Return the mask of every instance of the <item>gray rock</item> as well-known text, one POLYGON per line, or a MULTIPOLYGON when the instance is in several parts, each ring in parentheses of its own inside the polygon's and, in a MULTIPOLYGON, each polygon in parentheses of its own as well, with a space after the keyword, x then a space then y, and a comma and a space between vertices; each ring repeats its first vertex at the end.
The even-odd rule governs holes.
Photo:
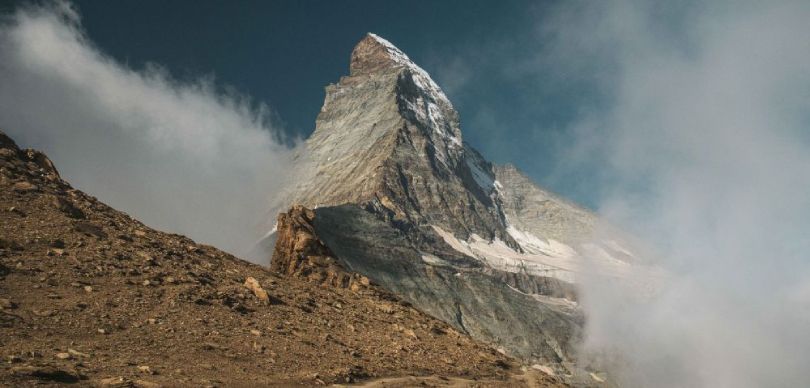
MULTIPOLYGON (((504 244, 518 256, 534 250, 513 235, 517 229, 539 240, 554 240, 575 246, 586 241, 598 219, 591 213, 540 188, 511 166, 495 167, 462 140, 459 116, 448 99, 429 75, 392 44, 370 33, 358 43, 352 54, 349 75, 326 87, 326 96, 313 133, 296 157, 295 182, 274 206, 285 213, 294 203, 315 209, 314 228, 317 236, 346 270, 361 274, 422 310, 477 338, 505 349, 510 354, 539 363, 561 365, 576 361, 575 344, 581 339, 582 315, 576 306, 576 286, 561 280, 518 269, 495 268, 486 257, 454 248, 434 229, 438 227, 465 243, 476 238, 504 244)), ((266 243, 271 245, 291 238, 272 234, 266 243)))

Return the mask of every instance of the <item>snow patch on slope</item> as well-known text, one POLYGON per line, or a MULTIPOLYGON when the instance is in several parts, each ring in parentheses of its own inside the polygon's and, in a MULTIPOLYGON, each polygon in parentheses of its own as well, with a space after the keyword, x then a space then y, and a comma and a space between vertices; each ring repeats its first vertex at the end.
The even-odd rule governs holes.
POLYGON ((580 252, 568 245, 552 239, 544 240, 533 235, 510 227, 510 235, 525 249, 524 253, 515 251, 500 239, 488 240, 474 234, 466 241, 461 239, 437 226, 433 225, 434 231, 449 245, 455 250, 463 254, 477 259, 496 270, 518 273, 527 273, 532 275, 550 277, 571 283, 578 283, 580 278, 585 272, 615 278, 629 278, 630 271, 643 271, 651 273, 639 278, 654 279, 656 269, 630 265, 625 261, 614 256, 611 251, 596 243, 582 244, 580 252))
POLYGON ((484 191, 488 193, 497 188, 495 184, 497 183, 492 176, 488 174, 474 161, 472 161, 469 157, 465 157, 465 161, 475 181, 484 191))
POLYGON ((511 225, 507 225, 507 233, 528 253, 543 254, 548 256, 566 258, 572 257, 577 255, 577 251, 568 245, 553 239, 542 239, 530 233, 519 230, 511 225))
POLYGON ((452 248, 461 253, 479 260, 491 267, 498 270, 517 273, 529 273, 534 275, 551 277, 570 282, 575 282, 575 273, 572 268, 566 268, 558 258, 547 257, 543 258, 538 255, 526 255, 518 253, 499 239, 488 241, 473 233, 468 241, 461 240, 434 224, 433 228, 452 248))

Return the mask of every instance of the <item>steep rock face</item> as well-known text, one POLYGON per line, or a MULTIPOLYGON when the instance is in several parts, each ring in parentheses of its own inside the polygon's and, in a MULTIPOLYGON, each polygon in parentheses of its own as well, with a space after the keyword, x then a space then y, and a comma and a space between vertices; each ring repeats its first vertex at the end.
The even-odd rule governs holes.
MULTIPOLYGON (((426 312, 479 339, 489 342, 524 360, 549 364, 563 373, 576 360, 575 345, 580 339, 583 319, 577 305, 576 277, 591 262, 584 259, 597 219, 591 213, 536 186, 513 167, 495 167, 462 140, 458 113, 432 78, 391 43, 371 33, 361 40, 352 53, 349 76, 326 88, 326 99, 316 122, 316 129, 298 156, 297 181, 276 206, 285 210, 292 204, 302 204, 316 210, 303 221, 330 254, 346 271, 360 273, 426 312)), ((311 268, 289 249, 291 238, 282 236, 290 222, 282 216, 276 226, 284 253, 278 267, 311 268)), ((615 250, 601 249, 607 275, 621 275, 623 262, 616 259, 615 250)))
POLYGON ((520 245, 528 262, 539 255, 569 259, 567 268, 580 267, 584 265, 594 265, 601 266, 603 271, 614 272, 629 264, 640 262, 633 252, 638 244, 630 242, 630 238, 617 229, 599 219, 591 212, 534 184, 528 177, 512 165, 494 166, 501 206, 507 226, 507 231, 520 245), (589 264, 581 263, 583 256, 594 261, 589 264))
POLYGON ((494 168, 496 178, 500 184, 502 207, 505 215, 510 225, 517 229, 573 245, 590 238, 591 232, 597 221, 595 216, 590 212, 537 186, 524 174, 512 165, 502 165, 494 168))

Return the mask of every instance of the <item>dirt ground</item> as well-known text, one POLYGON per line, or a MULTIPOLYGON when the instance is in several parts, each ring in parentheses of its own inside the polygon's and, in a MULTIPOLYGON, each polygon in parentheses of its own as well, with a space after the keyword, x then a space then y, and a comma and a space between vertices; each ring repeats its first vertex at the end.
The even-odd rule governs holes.
POLYGON ((361 383, 365 386, 558 386, 559 380, 534 371, 526 372, 513 360, 477 342, 374 287, 356 290, 321 287, 304 281, 278 277, 265 269, 179 235, 161 233, 67 185, 43 153, 19 149, 0 131, 0 357, 0 386, 56 385, 67 384, 106 386, 238 386, 317 385, 361 383))

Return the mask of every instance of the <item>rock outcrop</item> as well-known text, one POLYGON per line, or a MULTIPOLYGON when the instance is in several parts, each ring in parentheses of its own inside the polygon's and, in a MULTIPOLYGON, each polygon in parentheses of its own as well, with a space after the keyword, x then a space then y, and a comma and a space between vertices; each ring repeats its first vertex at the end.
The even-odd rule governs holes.
POLYGON ((270 269, 283 276, 292 277, 335 287, 357 289, 369 286, 369 280, 364 276, 354 273, 347 272, 338 261, 333 253, 317 236, 313 224, 315 212, 300 205, 295 205, 288 212, 280 214, 277 220, 277 238, 271 262, 270 269))

